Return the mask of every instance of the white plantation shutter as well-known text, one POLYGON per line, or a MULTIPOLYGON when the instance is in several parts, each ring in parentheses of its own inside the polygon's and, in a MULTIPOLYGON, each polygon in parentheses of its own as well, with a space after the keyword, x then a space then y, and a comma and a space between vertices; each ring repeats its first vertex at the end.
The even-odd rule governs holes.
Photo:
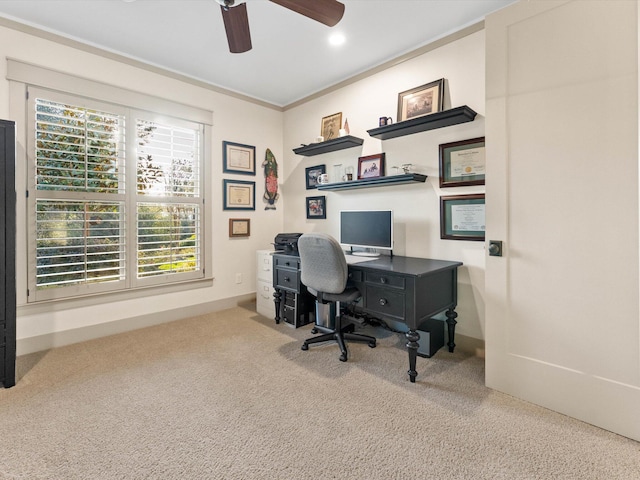
POLYGON ((137 277, 140 282, 156 282, 164 277, 179 274, 187 276, 200 272, 202 267, 201 254, 202 235, 201 222, 202 203, 200 182, 201 132, 196 126, 180 123, 153 122, 145 118, 136 118, 137 194, 136 214, 137 218, 137 277))
POLYGON ((29 187, 29 208, 32 213, 29 228, 30 257, 29 302, 127 289, 204 278, 203 175, 204 126, 193 122, 164 117, 158 122, 153 114, 44 90, 30 89, 29 112, 32 180, 29 187))

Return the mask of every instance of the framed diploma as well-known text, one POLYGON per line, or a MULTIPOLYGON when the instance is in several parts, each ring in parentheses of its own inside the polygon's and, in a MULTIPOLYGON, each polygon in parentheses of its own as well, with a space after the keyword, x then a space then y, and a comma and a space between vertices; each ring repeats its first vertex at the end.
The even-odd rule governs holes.
POLYGON ((255 183, 256 182, 224 179, 223 182, 223 210, 255 210, 255 183))
POLYGON ((448 187, 474 185, 485 185, 485 137, 480 137, 472 139, 439 145, 440 187, 448 187))
POLYGON ((245 219, 233 218, 229 220, 229 237, 250 237, 250 219, 245 219))
POLYGON ((223 172, 228 173, 233 173, 255 175, 256 171, 255 158, 255 147, 226 141, 223 141, 223 172))
POLYGON ((474 194, 472 195, 465 195, 441 197, 440 201, 441 219, 441 239, 485 241, 485 194, 474 194))

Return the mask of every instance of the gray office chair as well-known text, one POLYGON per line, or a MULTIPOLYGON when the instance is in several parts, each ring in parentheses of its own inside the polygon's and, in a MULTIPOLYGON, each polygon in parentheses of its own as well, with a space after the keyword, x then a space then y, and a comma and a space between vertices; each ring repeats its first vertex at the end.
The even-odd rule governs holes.
POLYGON ((301 281, 316 298, 316 302, 325 303, 335 302, 337 315, 334 329, 324 329, 327 333, 307 339, 302 346, 302 350, 308 350, 310 344, 324 342, 332 340, 337 342, 341 351, 340 361, 347 361, 348 357, 345 340, 365 342, 373 349, 376 345, 376 341, 374 337, 353 333, 353 325, 342 328, 340 309, 340 303, 347 303, 356 301, 361 295, 357 287, 347 286, 348 274, 348 268, 344 254, 338 242, 331 236, 319 233, 302 234, 298 241, 298 248, 300 257, 301 281))

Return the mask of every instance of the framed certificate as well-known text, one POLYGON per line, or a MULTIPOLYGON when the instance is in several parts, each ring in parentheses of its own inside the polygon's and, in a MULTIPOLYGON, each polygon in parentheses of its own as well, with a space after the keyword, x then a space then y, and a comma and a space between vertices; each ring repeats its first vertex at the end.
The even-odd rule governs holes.
POLYGON ((223 172, 227 173, 231 173, 255 175, 256 171, 255 158, 255 147, 226 141, 223 141, 223 172))
POLYGON ((465 195, 441 197, 440 201, 441 219, 441 239, 485 241, 485 194, 474 194, 472 195, 465 195))
POLYGON ((467 140, 444 144, 439 145, 440 187, 448 187, 474 185, 485 185, 485 137, 480 137, 467 140))
POLYGON ((255 182, 225 179, 223 181, 223 210, 255 210, 255 182))
POLYGON ((229 237, 250 237, 250 219, 245 219, 233 218, 229 220, 229 237))

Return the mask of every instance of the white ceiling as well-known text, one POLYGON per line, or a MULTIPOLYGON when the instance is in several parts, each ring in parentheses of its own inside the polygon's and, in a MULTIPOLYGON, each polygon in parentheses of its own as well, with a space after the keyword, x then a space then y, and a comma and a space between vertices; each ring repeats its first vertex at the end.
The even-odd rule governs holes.
POLYGON ((240 54, 229 53, 219 4, 212 0, 0 0, 0 16, 174 72, 281 107, 285 106, 418 48, 446 35, 484 19, 487 14, 516 0, 341 0, 346 6, 343 19, 332 29, 266 0, 246 0, 253 46, 251 51, 240 54), (328 36, 337 31, 346 35, 346 43, 339 47, 329 45, 328 36))

